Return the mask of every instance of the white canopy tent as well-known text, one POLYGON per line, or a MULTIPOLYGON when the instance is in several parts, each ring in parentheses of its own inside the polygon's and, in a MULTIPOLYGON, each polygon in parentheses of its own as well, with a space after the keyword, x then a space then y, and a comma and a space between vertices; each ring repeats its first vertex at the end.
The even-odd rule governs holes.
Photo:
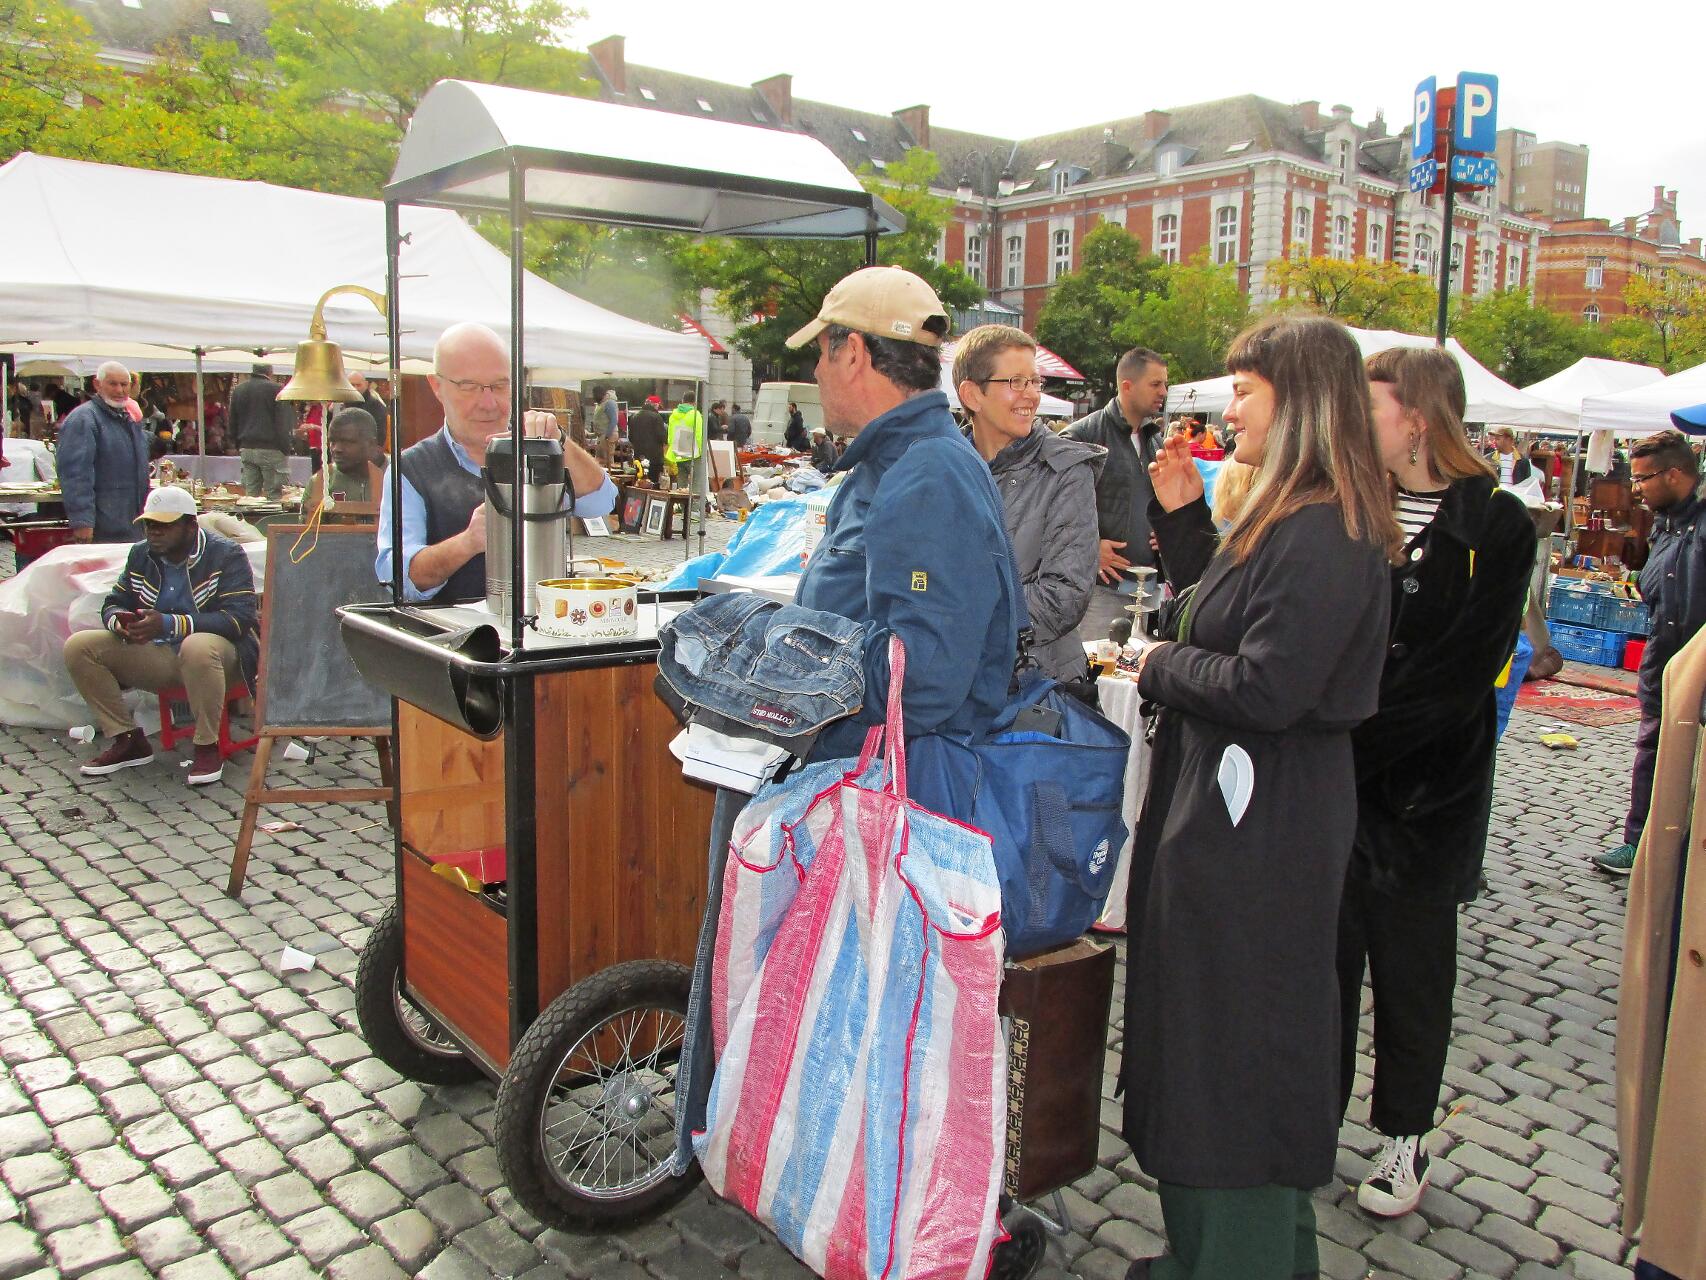
MULTIPOLYGON (((386 267, 384 206, 382 202, 254 183, 76 162, 23 153, 0 167, 0 208, 5 208, 10 252, 0 273, 0 348, 33 342, 63 355, 94 354, 101 344, 141 344, 189 355, 218 348, 241 348, 240 361, 253 361, 252 351, 291 352, 305 338, 316 298, 332 286, 355 283, 383 293, 386 267)), ((428 359, 438 334, 455 322, 476 320, 505 335, 510 325, 508 258, 448 209, 402 208, 401 348, 405 357, 428 359)), ((703 339, 637 322, 581 300, 530 274, 526 281, 527 357, 537 381, 562 385, 597 376, 654 376, 701 380, 707 375, 708 349, 703 339)), ((324 308, 329 337, 349 352, 385 355, 384 320, 365 299, 341 295, 324 308)))
POLYGON ((1645 365, 1584 356, 1570 367, 1523 389, 1525 393, 1544 402, 1562 414, 1572 417, 1576 421, 1566 426, 1530 428, 1541 434, 1575 437, 1584 430, 1581 421, 1582 405, 1588 399, 1615 395, 1662 380, 1663 372, 1645 365))
POLYGON ((1622 437, 1639 437, 1672 428, 1670 413, 1706 402, 1706 363, 1614 395, 1588 398, 1581 406, 1581 425, 1583 430, 1610 430, 1622 437))
MULTIPOLYGON (((1561 412, 1503 381, 1475 360, 1454 338, 1447 338, 1446 349, 1457 360, 1463 372, 1468 400, 1467 420, 1474 422, 1497 422, 1521 427, 1574 426, 1561 412)), ((1225 375, 1170 387, 1166 407, 1168 412, 1222 413, 1231 398, 1231 376, 1225 375)), ((1431 347, 1436 345, 1431 337, 1386 330, 1350 330, 1365 357, 1393 347, 1431 347)))

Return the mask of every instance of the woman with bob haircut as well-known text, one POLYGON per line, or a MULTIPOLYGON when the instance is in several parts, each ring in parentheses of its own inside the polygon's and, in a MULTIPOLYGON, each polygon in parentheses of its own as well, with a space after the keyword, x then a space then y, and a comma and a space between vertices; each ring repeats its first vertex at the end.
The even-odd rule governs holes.
POLYGON ((1351 730, 1375 712, 1388 623, 1388 571, 1400 536, 1374 434, 1362 357, 1346 328, 1326 317, 1286 315, 1264 319, 1234 339, 1226 360, 1234 385, 1226 421, 1240 429, 1234 458, 1259 469, 1243 507, 1218 543, 1188 443, 1174 439, 1152 466, 1154 527, 1166 577, 1188 593, 1169 624, 1175 640, 1145 649, 1137 675, 1141 696, 1159 706, 1150 784, 1134 845, 1123 1065, 1124 1134, 1142 1168, 1156 1179, 1171 1252, 1132 1264, 1131 1280, 1283 1280, 1319 1272, 1311 1189, 1332 1179, 1338 1134, 1338 994, 1334 948, 1339 902, 1357 821, 1351 730))
POLYGON ((1036 372, 1036 341, 1018 327, 987 324, 970 330, 957 344, 951 376, 970 421, 968 436, 991 470, 998 489, 1033 632, 1031 655, 1045 674, 1065 682, 1080 681, 1086 676, 1086 657, 1077 629, 1088 607, 1098 566, 1099 542, 1095 488, 1106 450, 1056 434, 1037 418, 1042 383, 1036 372))
POLYGON ((1512 656, 1527 598, 1538 538, 1524 502, 1498 485, 1493 465, 1471 448, 1463 427, 1466 390, 1457 360, 1439 348, 1396 348, 1367 359, 1376 433, 1385 467, 1395 482, 1396 511, 1405 536, 1404 557, 1390 574, 1390 631, 1377 712, 1353 734, 1358 785, 1357 833, 1339 917, 1341 1115, 1353 1092, 1361 988, 1365 967, 1370 970, 1374 1003, 1374 1078, 1369 1122, 1385 1139, 1356 1195, 1362 1209, 1386 1217, 1405 1215, 1419 1203, 1430 1177, 1426 1135, 1434 1126, 1452 1024, 1458 907, 1478 895, 1492 799, 1496 732, 1495 681, 1512 656))

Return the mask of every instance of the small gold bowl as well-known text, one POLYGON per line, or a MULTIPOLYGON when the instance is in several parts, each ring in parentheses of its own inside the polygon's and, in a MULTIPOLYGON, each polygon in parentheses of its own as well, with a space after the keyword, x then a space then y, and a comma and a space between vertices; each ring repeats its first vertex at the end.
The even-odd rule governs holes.
POLYGON ((632 581, 615 578, 574 578, 568 579, 542 580, 535 585, 539 587, 575 591, 601 590, 617 590, 635 585, 632 581))

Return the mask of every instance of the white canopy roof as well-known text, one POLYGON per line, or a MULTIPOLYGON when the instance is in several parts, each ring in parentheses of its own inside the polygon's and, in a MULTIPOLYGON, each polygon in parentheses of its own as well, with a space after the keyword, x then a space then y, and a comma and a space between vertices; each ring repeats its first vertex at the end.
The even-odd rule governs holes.
POLYGON ((1645 365, 1584 356, 1571 366, 1524 389, 1525 393, 1544 402, 1561 413, 1576 420, 1572 426, 1551 429, 1551 433, 1562 431, 1573 436, 1579 430, 1582 405, 1588 399, 1613 395, 1662 380, 1664 372, 1645 365))
POLYGON ((1581 426, 1583 430, 1610 430, 1623 437, 1637 437, 1672 428, 1670 413, 1706 402, 1706 363, 1615 395, 1588 398, 1581 406, 1581 426))
MULTIPOLYGON (((1574 426, 1560 411, 1504 382, 1474 359, 1455 338, 1448 338, 1445 349, 1457 359, 1464 376, 1468 401, 1467 420, 1474 422, 1495 422, 1527 427, 1574 426)), ((1167 412, 1221 413, 1231 399, 1231 377, 1226 375, 1170 387, 1167 400, 1167 412)), ((1433 338, 1389 330, 1374 331, 1351 328, 1351 332, 1365 357, 1393 347, 1434 347, 1433 338)))
POLYGON ((385 195, 389 198, 463 208, 508 209, 511 160, 525 168, 525 200, 531 214, 707 234, 797 237, 837 237, 900 230, 905 219, 869 192, 821 140, 802 134, 494 85, 444 79, 426 93, 416 108, 385 195))
MULTIPOLYGON (((33 341, 60 354, 90 354, 101 343, 161 348, 231 348, 289 353, 305 338, 316 298, 334 285, 359 284, 383 293, 385 282, 384 205, 380 202, 261 184, 84 163, 23 153, 0 167, 0 197, 10 249, 0 267, 0 346, 33 341)), ((509 259, 455 214, 446 210, 402 207, 401 347, 405 357, 428 359, 439 332, 458 321, 476 320, 509 336, 509 259)), ((530 274, 525 289, 526 360, 541 382, 571 382, 593 376, 657 376, 704 379, 709 355, 703 339, 643 324, 583 301, 530 274)), ((325 307, 328 336, 349 351, 385 354, 384 320, 367 300, 345 294, 325 307)))

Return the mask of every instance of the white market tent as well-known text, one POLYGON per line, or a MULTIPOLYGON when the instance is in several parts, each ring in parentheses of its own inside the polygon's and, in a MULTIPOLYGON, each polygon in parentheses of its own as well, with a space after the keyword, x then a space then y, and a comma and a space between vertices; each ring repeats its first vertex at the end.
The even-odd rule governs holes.
POLYGON ((1542 434, 1575 436, 1584 429, 1581 422, 1583 403, 1589 399, 1616 395, 1663 379, 1663 372, 1646 365, 1589 357, 1584 357, 1569 367, 1522 390, 1575 420, 1571 425, 1536 429, 1542 434))
POLYGON ((1581 410, 1581 426, 1584 431, 1609 430, 1622 437, 1638 437, 1673 428, 1670 413, 1706 402, 1706 363, 1614 395, 1590 398, 1583 403, 1581 410))
MULTIPOLYGON (((1504 382, 1474 359, 1454 338, 1447 338, 1446 349, 1457 360, 1463 372, 1468 400, 1468 422, 1494 422, 1529 428, 1570 426, 1573 431, 1574 422, 1552 407, 1504 382)), ((1231 398, 1231 377, 1225 375, 1170 387, 1167 400, 1167 412, 1222 413, 1231 398)), ((1352 328, 1351 333, 1365 357, 1393 347, 1432 347, 1436 343, 1429 337, 1388 330, 1364 330, 1352 328)))
MULTIPOLYGON (((118 343, 174 350, 178 357, 215 348, 240 348, 239 362, 253 361, 253 350, 291 353, 307 335, 315 300, 331 286, 355 283, 382 293, 385 285, 385 216, 382 202, 269 185, 70 161, 23 153, 0 167, 0 208, 5 208, 10 251, 0 272, 0 350, 28 343, 61 355, 96 355, 118 343)), ((509 259, 452 211, 406 206, 401 211, 402 355, 426 360, 440 331, 459 321, 478 321, 507 336, 509 317, 509 259)), ((529 273, 526 284, 526 352, 537 381, 562 385, 595 376, 655 376, 703 380, 709 353, 704 339, 643 324, 592 305, 529 273)), ((384 320, 367 300, 345 294, 325 306, 328 336, 350 352, 385 355, 384 320)))

